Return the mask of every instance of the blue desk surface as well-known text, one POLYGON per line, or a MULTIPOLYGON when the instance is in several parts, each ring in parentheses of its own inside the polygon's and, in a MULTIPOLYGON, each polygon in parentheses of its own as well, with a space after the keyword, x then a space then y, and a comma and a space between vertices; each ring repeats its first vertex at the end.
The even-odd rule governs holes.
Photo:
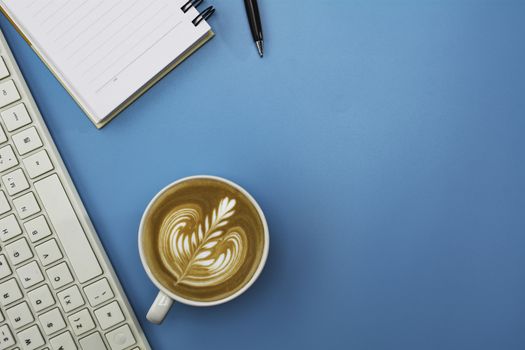
POLYGON ((260 61, 248 30, 242 1, 214 1, 219 13, 210 20, 218 36, 102 130, 97 131, 3 16, 0 22, 95 225, 151 343, 155 350, 190 349, 521 349, 525 347, 525 75, 525 3, 521 1, 260 1, 267 44, 267 55, 260 61), (267 214, 272 239, 268 264, 260 279, 245 295, 230 303, 209 309, 175 305, 163 326, 148 325, 144 316, 156 292, 141 268, 136 243, 137 229, 142 211, 151 197, 166 184, 180 177, 204 173, 228 177, 251 191, 267 214))

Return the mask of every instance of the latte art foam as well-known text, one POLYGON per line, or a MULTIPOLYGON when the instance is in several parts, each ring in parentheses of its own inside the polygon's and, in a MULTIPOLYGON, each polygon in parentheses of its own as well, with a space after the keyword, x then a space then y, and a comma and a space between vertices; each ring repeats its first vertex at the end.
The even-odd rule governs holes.
POLYGON ((183 206, 175 208, 166 216, 161 225, 159 235, 159 246, 163 248, 162 260, 165 267, 173 276, 176 284, 182 284, 190 286, 203 287, 216 285, 224 282, 236 274, 245 259, 248 244, 245 231, 239 226, 229 227, 229 220, 235 213, 236 200, 224 197, 213 211, 203 218, 201 209, 194 205, 183 206))
POLYGON ((157 281, 174 294, 188 300, 206 302, 224 299, 242 289, 255 274, 263 255, 265 244, 265 235, 264 224, 255 206, 242 192, 226 183, 210 178, 200 178, 183 181, 166 190, 152 203, 143 220, 143 232, 141 245, 146 264, 157 281))

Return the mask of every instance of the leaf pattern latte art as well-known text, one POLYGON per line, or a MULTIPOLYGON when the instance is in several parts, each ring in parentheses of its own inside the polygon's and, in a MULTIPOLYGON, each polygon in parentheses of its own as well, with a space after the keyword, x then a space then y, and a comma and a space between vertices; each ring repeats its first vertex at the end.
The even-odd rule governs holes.
POLYGON ((159 245, 164 250, 162 256, 164 264, 176 278, 177 284, 200 287, 206 287, 219 284, 227 280, 238 271, 246 257, 247 244, 245 231, 240 227, 228 228, 229 220, 235 213, 236 200, 224 197, 220 202, 217 208, 201 222, 200 208, 192 206, 177 207, 168 214, 163 221, 160 228, 159 245))

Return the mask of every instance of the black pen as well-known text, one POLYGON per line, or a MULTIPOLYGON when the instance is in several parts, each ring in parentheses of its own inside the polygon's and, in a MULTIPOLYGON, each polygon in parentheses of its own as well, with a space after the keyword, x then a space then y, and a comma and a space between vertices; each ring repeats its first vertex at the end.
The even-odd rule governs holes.
POLYGON ((263 57, 264 48, 263 43, 263 35, 257 0, 244 0, 247 14, 250 27, 252 35, 256 45, 260 57, 263 57))

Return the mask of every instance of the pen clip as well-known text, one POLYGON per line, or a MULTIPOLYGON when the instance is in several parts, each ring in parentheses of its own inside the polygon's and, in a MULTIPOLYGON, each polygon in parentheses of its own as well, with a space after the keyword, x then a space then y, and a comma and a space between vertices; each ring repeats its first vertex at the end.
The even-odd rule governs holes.
POLYGON ((197 7, 204 1, 202 0, 188 0, 181 8, 181 10, 185 13, 192 7, 197 7))
POLYGON ((209 6, 200 13, 199 14, 199 15, 192 20, 192 23, 196 26, 198 26, 203 20, 207 20, 208 18, 212 16, 215 11, 215 9, 213 6, 209 6))

